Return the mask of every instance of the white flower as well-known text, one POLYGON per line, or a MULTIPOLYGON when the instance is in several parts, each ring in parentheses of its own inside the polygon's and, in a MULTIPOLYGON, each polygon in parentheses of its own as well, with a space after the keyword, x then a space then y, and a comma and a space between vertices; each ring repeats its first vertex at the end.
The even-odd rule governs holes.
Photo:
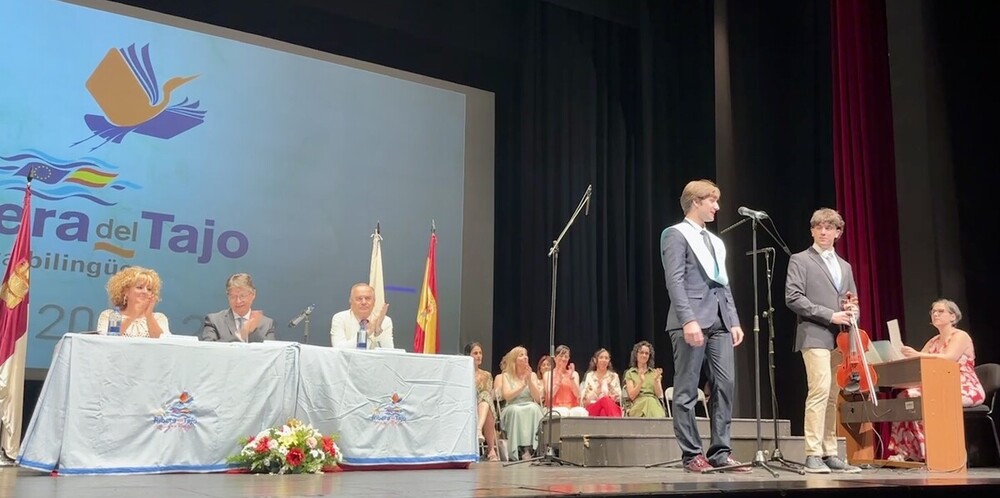
POLYGON ((270 439, 268 442, 268 449, 270 450, 274 450, 279 447, 279 445, 278 441, 274 439, 270 439))
POLYGON ((315 448, 317 443, 317 441, 315 437, 311 436, 306 439, 306 443, 309 448, 315 448))

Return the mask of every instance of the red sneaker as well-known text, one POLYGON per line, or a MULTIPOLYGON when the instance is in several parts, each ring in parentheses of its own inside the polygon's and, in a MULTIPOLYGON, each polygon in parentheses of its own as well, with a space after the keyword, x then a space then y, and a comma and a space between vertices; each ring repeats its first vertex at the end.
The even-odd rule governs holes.
POLYGON ((697 473, 701 473, 713 467, 703 455, 699 454, 684 464, 684 469, 689 472, 697 473))

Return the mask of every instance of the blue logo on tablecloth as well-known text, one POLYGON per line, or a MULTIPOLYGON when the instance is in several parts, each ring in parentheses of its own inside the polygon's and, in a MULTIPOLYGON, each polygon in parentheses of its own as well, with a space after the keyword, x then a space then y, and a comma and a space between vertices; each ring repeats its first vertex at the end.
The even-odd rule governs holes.
POLYGON ((375 405, 370 419, 377 427, 396 426, 404 424, 407 420, 407 416, 404 412, 404 408, 402 404, 403 400, 397 393, 393 393, 388 401, 382 402, 375 405))
POLYGON ((177 429, 186 431, 191 429, 197 424, 197 420, 191 411, 193 400, 193 396, 185 391, 180 394, 178 398, 170 401, 162 408, 155 412, 153 418, 153 423, 156 429, 166 432, 172 429, 177 429))

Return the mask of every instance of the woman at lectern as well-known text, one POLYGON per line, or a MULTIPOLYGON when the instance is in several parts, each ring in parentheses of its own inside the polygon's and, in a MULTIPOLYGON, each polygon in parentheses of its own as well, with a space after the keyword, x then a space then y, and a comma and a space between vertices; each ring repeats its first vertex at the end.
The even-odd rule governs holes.
MULTIPOLYGON (((941 299, 932 303, 930 312, 931 324, 938 329, 938 335, 931 337, 919 352, 908 346, 901 347, 902 354, 907 357, 927 357, 942 358, 955 361, 959 364, 960 385, 963 406, 968 407, 983 404, 985 397, 984 390, 975 372, 975 352, 973 342, 969 334, 955 326, 961 320, 962 314, 956 303, 947 299, 941 299)), ((891 431, 887 449, 894 454, 888 458, 894 461, 924 461, 926 457, 925 439, 922 422, 918 421, 891 422, 891 431)), ((919 388, 910 388, 900 392, 899 397, 917 397, 921 396, 919 388)))
POLYGON ((155 270, 134 266, 130 266, 122 269, 110 278, 106 287, 112 308, 103 311, 98 318, 97 330, 100 335, 107 335, 116 311, 120 313, 120 334, 124 336, 157 338, 170 335, 167 316, 153 310, 160 298, 161 280, 155 270))
POLYGON ((621 383, 611 363, 609 351, 601 347, 592 357, 587 373, 585 374, 583 392, 581 396, 582 404, 591 416, 622 417, 622 411, 619 403, 622 394, 621 383))
POLYGON ((662 375, 662 369, 655 367, 653 346, 647 341, 641 341, 634 346, 630 360, 630 368, 624 373, 627 395, 632 404, 628 411, 628 417, 643 417, 660 418, 666 415, 660 400, 663 398, 662 375))
POLYGON ((559 416, 585 417, 589 415, 586 409, 580 406, 580 379, 573 363, 569 363, 570 355, 570 349, 564 345, 560 345, 555 350, 555 366, 543 376, 542 383, 547 407, 551 405, 559 416), (552 387, 550 392, 550 382, 552 387))
POLYGON ((475 369, 475 380, 477 404, 478 437, 480 441, 486 443, 488 449, 487 460, 492 461, 499 461, 496 449, 495 409, 493 392, 493 378, 490 372, 482 369, 483 351, 481 344, 477 342, 473 342, 465 346, 465 354, 473 358, 475 369))
POLYGON ((519 454, 524 458, 530 458, 538 444, 537 435, 539 424, 543 416, 540 404, 543 394, 541 383, 532 371, 526 349, 517 345, 500 360, 502 373, 499 377, 498 392, 507 405, 501 411, 501 424, 507 436, 510 459, 518 459, 519 454))

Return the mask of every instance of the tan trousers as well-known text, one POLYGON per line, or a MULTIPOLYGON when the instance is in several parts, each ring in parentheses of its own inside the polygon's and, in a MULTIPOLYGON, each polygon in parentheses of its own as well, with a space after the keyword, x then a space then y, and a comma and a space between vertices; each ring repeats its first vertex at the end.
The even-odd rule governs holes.
POLYGON ((805 402, 804 425, 805 456, 830 456, 838 454, 837 441, 836 406, 839 390, 833 368, 841 361, 841 352, 817 348, 801 350, 807 376, 808 393, 805 402))

